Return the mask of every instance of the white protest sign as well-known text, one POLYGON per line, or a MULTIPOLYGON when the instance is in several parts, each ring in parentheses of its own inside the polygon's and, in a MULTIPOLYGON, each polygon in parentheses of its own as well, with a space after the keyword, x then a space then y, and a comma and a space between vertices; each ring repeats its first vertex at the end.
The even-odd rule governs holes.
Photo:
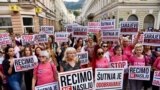
POLYGON ((54 26, 41 26, 41 30, 40 33, 52 35, 54 34, 54 26))
POLYGON ((157 46, 160 46, 160 32, 144 32, 144 38, 143 45, 157 46))
POLYGON ((84 65, 89 63, 88 56, 88 52, 83 52, 81 53, 77 53, 77 55, 81 63, 81 65, 84 65))
POLYGON ((88 32, 96 33, 99 32, 101 28, 100 27, 100 22, 88 22, 88 32))
POLYGON ((0 45, 4 45, 11 44, 12 43, 11 39, 9 35, 9 33, 1 33, 0 36, 0 45))
POLYGON ((77 26, 73 27, 73 32, 72 33, 73 37, 87 37, 88 31, 86 26, 77 26))
POLYGON ((150 80, 150 72, 151 66, 129 66, 129 79, 136 80, 150 80))
POLYGON ((72 24, 68 24, 66 27, 66 32, 71 33, 72 33, 73 30, 71 29, 75 26, 80 26, 76 23, 72 24))
POLYGON ((95 90, 113 90, 122 89, 123 85, 124 70, 125 69, 119 68, 96 68, 95 75, 95 90))
POLYGON ((17 72, 29 70, 34 68, 34 67, 38 62, 37 58, 34 56, 29 56, 31 57, 26 57, 18 58, 14 59, 14 63, 15 71, 17 72))
POLYGON ((118 30, 101 30, 102 40, 105 41, 119 41, 119 39, 120 31, 118 30))
POLYGON ((160 71, 154 71, 154 75, 152 83, 152 85, 159 86, 160 86, 160 71))
POLYGON ((126 61, 119 61, 117 62, 111 62, 110 64, 112 68, 122 68, 127 69, 128 67, 128 62, 126 61))
POLYGON ((35 40, 34 38, 35 43, 44 43, 48 42, 48 35, 46 34, 35 34, 35 40))
POLYGON ((106 20, 102 20, 101 23, 101 29, 104 30, 108 30, 115 29, 115 19, 110 19, 106 20))
POLYGON ((52 83, 46 84, 38 86, 35 87, 35 90, 59 90, 58 82, 54 82, 52 83))
POLYGON ((84 69, 75 70, 71 71, 63 72, 58 74, 59 78, 59 82, 60 90, 93 90, 94 86, 93 85, 93 75, 92 68, 86 68, 84 69))
POLYGON ((67 32, 55 32, 55 41, 58 42, 68 42, 68 37, 69 33, 67 32))
POLYGON ((28 44, 33 45, 34 43, 34 35, 23 35, 21 36, 22 40, 22 45, 27 45, 28 44))
POLYGON ((136 34, 139 30, 139 25, 138 21, 122 21, 120 24, 120 26, 121 30, 120 28, 121 34, 136 34))

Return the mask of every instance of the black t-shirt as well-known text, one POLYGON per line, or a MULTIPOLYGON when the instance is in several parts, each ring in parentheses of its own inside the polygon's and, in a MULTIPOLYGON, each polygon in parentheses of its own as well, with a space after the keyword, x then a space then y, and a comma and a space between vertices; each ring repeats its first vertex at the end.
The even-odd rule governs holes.
POLYGON ((62 61, 61 66, 63 67, 64 73, 66 71, 70 71, 80 69, 80 61, 77 61, 74 67, 71 66, 68 62, 64 61, 62 61))
POLYGON ((10 67, 10 61, 7 59, 5 59, 2 64, 4 73, 6 76, 7 76, 11 75, 16 72, 15 71, 14 66, 12 69, 12 74, 10 74, 9 75, 8 71, 10 67))

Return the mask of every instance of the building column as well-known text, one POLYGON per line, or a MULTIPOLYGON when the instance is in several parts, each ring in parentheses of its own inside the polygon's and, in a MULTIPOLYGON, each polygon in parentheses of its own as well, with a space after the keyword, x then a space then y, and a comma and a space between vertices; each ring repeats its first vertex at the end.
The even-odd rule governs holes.
POLYGON ((13 29, 13 33, 14 33, 17 34, 15 33, 22 34, 24 33, 24 29, 22 24, 23 24, 21 16, 22 15, 18 12, 19 13, 12 13, 11 16, 12 25, 13 29))
POLYGON ((45 18, 43 18, 43 25, 47 25, 47 19, 45 18))
POLYGON ((34 30, 36 31, 33 32, 39 32, 40 30, 39 22, 39 18, 36 14, 34 17, 34 28, 35 26, 34 30))

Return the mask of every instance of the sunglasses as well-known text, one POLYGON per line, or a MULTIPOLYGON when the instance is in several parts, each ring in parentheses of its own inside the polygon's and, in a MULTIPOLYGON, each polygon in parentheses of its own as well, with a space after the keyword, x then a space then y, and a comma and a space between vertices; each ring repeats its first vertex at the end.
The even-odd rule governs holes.
POLYGON ((99 55, 103 55, 105 53, 103 52, 98 52, 97 54, 99 55))
POLYGON ((103 46, 105 48, 109 46, 103 46))
POLYGON ((41 58, 45 58, 45 56, 38 56, 41 58))

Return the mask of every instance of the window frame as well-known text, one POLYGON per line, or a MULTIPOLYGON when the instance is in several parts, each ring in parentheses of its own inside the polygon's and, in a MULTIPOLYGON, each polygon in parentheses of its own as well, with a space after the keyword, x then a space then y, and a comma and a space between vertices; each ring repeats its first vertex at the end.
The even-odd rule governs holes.
POLYGON ((22 23, 23 30, 25 34, 29 34, 28 33, 26 29, 27 27, 31 27, 33 32, 35 31, 34 22, 34 16, 27 16, 23 15, 22 17, 22 21, 23 25, 22 23), (33 25, 24 25, 23 20, 23 18, 32 18, 32 21, 33 25))

